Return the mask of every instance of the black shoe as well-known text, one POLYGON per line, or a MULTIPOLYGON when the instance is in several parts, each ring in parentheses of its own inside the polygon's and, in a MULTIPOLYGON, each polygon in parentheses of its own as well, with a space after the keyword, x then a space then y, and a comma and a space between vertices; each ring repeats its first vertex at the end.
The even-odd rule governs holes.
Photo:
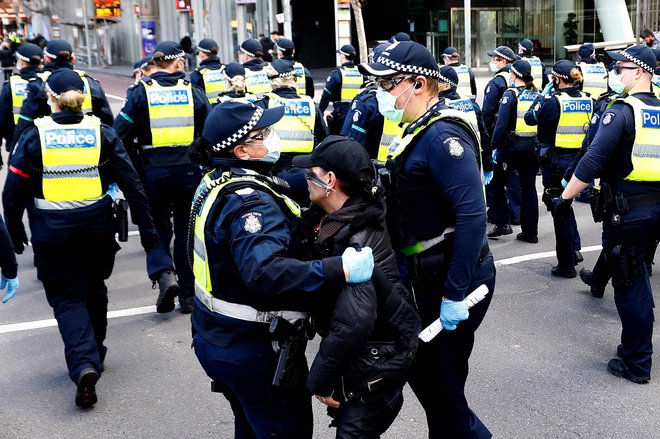
POLYGON ((520 234, 517 234, 516 239, 522 241, 530 243, 538 243, 538 237, 536 236, 528 236, 522 233, 518 233, 520 234))
POLYGON ((551 274, 554 276, 568 278, 575 278, 577 274, 575 270, 576 269, 570 268, 572 269, 565 269, 558 266, 554 266, 551 270, 551 274))
POLYGON ((625 364, 623 360, 619 359, 611 359, 608 363, 608 371, 612 374, 619 377, 627 379, 635 383, 640 384, 644 384, 648 383, 650 379, 650 375, 642 376, 637 376, 632 374, 628 369, 625 364))
POLYGON ((622 358, 623 358, 623 348, 622 344, 620 344, 617 346, 616 353, 617 357, 622 358))
POLYGON ((101 376, 92 368, 88 368, 83 370, 79 378, 75 398, 75 405, 82 408, 91 408, 97 401, 97 397, 95 389, 95 385, 101 376))
POLYGON ((590 286, 590 291, 593 297, 600 298, 604 297, 604 287, 598 287, 594 285, 593 278, 593 272, 583 267, 580 269, 579 274, 580 278, 586 285, 590 286))
POLYGON ((577 250, 573 253, 575 254, 575 259, 576 265, 579 263, 583 262, 584 260, 583 256, 579 250, 577 250))
POLYGON ((174 298, 179 294, 180 288, 173 271, 163 271, 160 275, 157 281, 160 292, 156 304, 156 309, 158 313, 170 313, 175 307, 174 298))
POLYGON ((512 234, 513 233, 512 229, 510 225, 505 225, 507 226, 495 226, 487 235, 488 238, 496 238, 500 236, 512 234))
POLYGON ((520 226, 521 224, 520 219, 515 218, 511 220, 511 225, 520 226))

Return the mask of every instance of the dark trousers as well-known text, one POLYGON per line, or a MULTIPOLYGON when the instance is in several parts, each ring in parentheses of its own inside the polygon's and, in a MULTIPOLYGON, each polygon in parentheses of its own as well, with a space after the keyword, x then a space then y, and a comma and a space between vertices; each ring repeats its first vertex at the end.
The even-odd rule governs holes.
POLYGON ((292 390, 281 390, 271 385, 278 357, 272 347, 271 340, 235 340, 230 346, 222 348, 209 343, 199 335, 195 335, 193 342, 196 356, 206 373, 214 382, 217 390, 221 391, 230 404, 235 418, 235 439, 268 438, 284 438, 288 439, 311 438, 313 428, 311 396, 302 382, 300 387, 292 390))
POLYGON ((367 403, 343 403, 338 409, 328 408, 328 415, 334 419, 331 425, 337 428, 336 439, 377 439, 391 426, 399 412, 403 404, 403 399, 402 388, 398 387, 385 395, 367 403))
POLYGON ((654 302, 645 261, 651 244, 657 242, 660 237, 660 202, 659 204, 637 207, 622 215, 620 230, 605 221, 603 227, 603 247, 612 276, 615 303, 622 323, 621 342, 623 349, 623 361, 632 374, 639 376, 649 375, 652 363, 652 340, 654 316, 653 312, 654 302), (621 244, 623 251, 618 255, 626 255, 624 265, 631 271, 625 279, 621 271, 621 261, 617 261, 613 249, 621 244))
POLYGON ((77 383, 80 374, 85 368, 93 367, 98 373, 102 372, 106 349, 103 343, 106 337, 107 319, 107 289, 104 282, 113 271, 115 253, 120 248, 112 236, 104 239, 60 242, 37 242, 33 243, 35 265, 38 277, 43 283, 47 300, 53 311, 64 345, 65 357, 71 380, 77 383))
MULTIPOLYGON (((521 214, 521 185, 518 173, 514 171, 510 173, 504 188, 505 199, 507 203, 508 214, 512 220, 520 220, 521 214)), ((490 185, 485 186, 486 194, 486 200, 488 209, 488 217, 490 222, 495 223, 494 211, 495 209, 495 191, 492 181, 490 185)), ((496 174, 494 169, 494 179, 496 174)))
MULTIPOLYGON (((571 208, 569 217, 565 220, 557 218, 553 215, 553 223, 556 241, 556 252, 559 267, 566 270, 571 270, 576 266, 575 252, 581 250, 581 242, 573 209, 571 208)), ((561 181, 566 170, 573 160, 578 150, 553 148, 549 154, 546 162, 542 163, 542 180, 544 189, 553 189, 560 193, 563 189, 561 181)))
MULTIPOLYGON (((465 395, 465 385, 469 367, 468 362, 473 346, 475 332, 483 320, 492 298, 495 282, 495 269, 492 255, 475 268, 468 291, 471 292, 482 284, 487 285, 490 292, 485 299, 470 309, 468 320, 459 323, 455 331, 443 331, 429 343, 420 342, 415 362, 410 373, 409 383, 411 387, 425 411, 429 430, 429 438, 489 438, 493 435, 469 407, 465 395)), ((444 279, 439 279, 431 284, 426 285, 411 279, 423 328, 439 317, 444 279)))
POLYGON ((187 238, 190 209, 195 192, 201 180, 201 172, 197 166, 176 166, 169 168, 147 168, 145 187, 159 239, 159 245, 147 253, 147 269, 150 279, 156 280, 161 272, 168 270, 176 271, 180 283, 183 288, 192 289, 194 280, 187 253, 187 238), (173 257, 170 249, 170 244, 174 235, 173 257))
MULTIPOLYGON (((607 263, 606 253, 604 249, 602 249, 592 271, 592 278, 593 286, 601 288, 605 288, 611 277, 611 273, 607 263)), ((650 275, 656 250, 658 246, 658 242, 655 242, 648 246, 645 258, 645 264, 650 275)))
POLYGON ((513 175, 515 175, 514 171, 518 171, 520 190, 520 221, 522 233, 529 237, 538 235, 538 221, 539 217, 538 200, 535 183, 539 165, 536 153, 532 144, 531 148, 525 149, 512 149, 506 152, 495 167, 493 180, 490 185, 493 186, 494 196, 493 212, 491 217, 496 226, 505 226, 511 223, 511 218, 507 201, 507 194, 505 187, 513 175))

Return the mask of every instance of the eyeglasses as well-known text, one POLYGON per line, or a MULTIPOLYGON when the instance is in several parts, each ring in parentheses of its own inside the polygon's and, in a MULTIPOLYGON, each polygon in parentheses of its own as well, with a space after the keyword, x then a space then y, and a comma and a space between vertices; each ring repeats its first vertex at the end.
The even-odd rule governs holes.
POLYGON ((328 183, 319 177, 317 174, 310 170, 306 170, 304 174, 305 179, 324 189, 332 191, 336 191, 334 189, 330 187, 328 183))
POLYGON ((636 70, 640 68, 641 67, 634 67, 624 66, 616 64, 615 63, 612 67, 612 71, 614 71, 617 75, 621 74, 621 70, 636 70))
POLYGON ((270 134, 272 126, 268 126, 253 136, 248 138, 242 142, 244 145, 248 145, 256 141, 263 141, 270 134))
POLYGON ((414 75, 407 75, 403 76, 391 78, 377 79, 377 83, 379 87, 388 92, 394 88, 400 83, 405 80, 409 80, 415 77, 414 75))

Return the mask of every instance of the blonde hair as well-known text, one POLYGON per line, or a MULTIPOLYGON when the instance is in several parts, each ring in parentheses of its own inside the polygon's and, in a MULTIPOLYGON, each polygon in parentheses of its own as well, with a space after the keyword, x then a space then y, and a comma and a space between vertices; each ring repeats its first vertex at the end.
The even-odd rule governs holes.
POLYGON ((287 86, 295 86, 296 82, 296 77, 294 76, 280 77, 278 72, 271 66, 269 65, 264 68, 264 72, 268 75, 273 86, 277 88, 287 86))
POLYGON ((583 76, 581 72, 578 68, 574 68, 570 71, 569 75, 569 79, 567 82, 571 83, 574 82, 581 81, 583 80, 583 76))
POLYGON ((230 86, 230 88, 239 94, 245 94, 246 92, 246 81, 244 76, 238 75, 236 75, 228 79, 230 86))
POLYGON ((81 112, 84 99, 84 93, 78 90, 69 90, 59 95, 59 96, 56 100, 61 110, 67 110, 77 112, 81 112))

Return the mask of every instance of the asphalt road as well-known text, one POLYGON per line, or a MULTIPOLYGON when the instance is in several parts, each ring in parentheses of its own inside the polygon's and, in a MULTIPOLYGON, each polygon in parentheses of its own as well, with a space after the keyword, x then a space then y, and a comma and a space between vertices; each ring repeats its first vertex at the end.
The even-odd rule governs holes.
MULTIPOLYGON (((490 242, 498 267, 497 282, 491 307, 477 335, 466 393, 471 406, 497 438, 660 438, 660 372, 654 368, 649 385, 637 385, 611 375, 606 370, 607 361, 614 356, 620 333, 620 324, 609 285, 604 298, 594 299, 579 279, 552 278, 554 239, 550 217, 542 205, 538 245, 515 241, 515 234, 490 242)), ((164 316, 154 312, 156 293, 146 275, 144 254, 134 234, 117 255, 114 273, 108 282, 111 316, 108 329, 106 369, 97 387, 99 401, 93 409, 84 411, 73 406, 75 387, 69 380, 63 355, 63 346, 32 264, 31 247, 19 256, 20 292, 0 309, 0 438, 138 437, 142 438, 185 437, 232 437, 232 413, 222 395, 210 393, 209 382, 190 348, 190 320, 176 310, 164 316)), ((425 414, 407 387, 405 404, 385 438, 421 438, 426 436, 425 414)), ((584 266, 591 267, 597 258, 601 227, 592 222, 588 206, 577 202, 575 207, 583 244, 584 266)), ((115 111, 119 109, 129 79, 95 74, 102 82, 115 111)), ((334 438, 322 405, 314 400, 315 438, 334 438)), ((650 278, 656 300, 660 299, 660 273, 650 278)), ((307 357, 311 360, 318 345, 318 338, 311 342, 307 357)), ((653 342, 660 343, 657 333, 653 342)))

